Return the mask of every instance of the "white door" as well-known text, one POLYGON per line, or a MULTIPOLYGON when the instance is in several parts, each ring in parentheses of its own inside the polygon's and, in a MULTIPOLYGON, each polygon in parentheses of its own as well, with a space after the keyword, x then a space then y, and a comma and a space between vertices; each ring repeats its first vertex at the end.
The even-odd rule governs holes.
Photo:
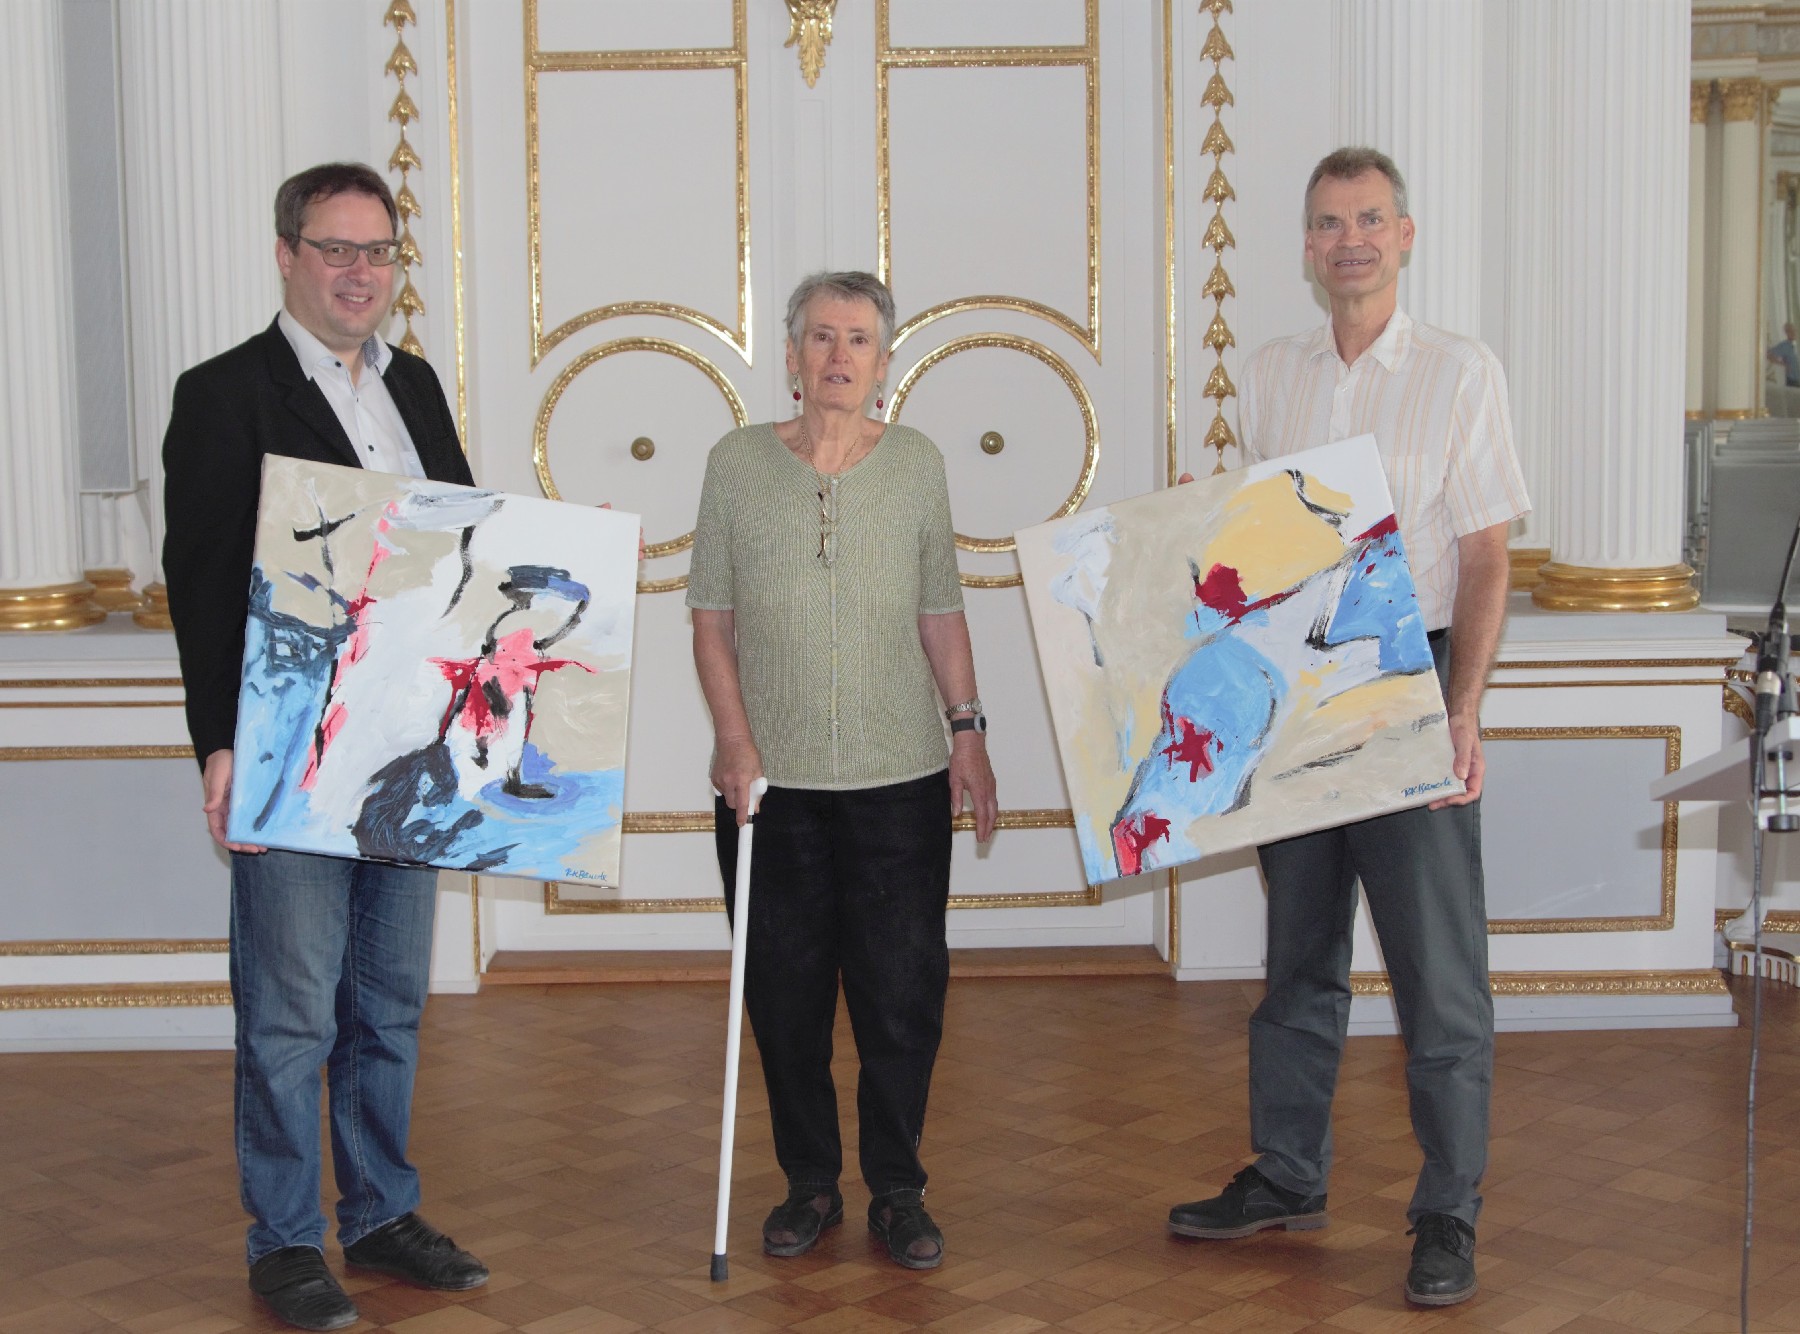
POLYGON ((1010 538, 1014 530, 1083 505, 1140 493, 1164 482, 1166 426, 1161 7, 1128 0, 855 0, 839 5, 816 85, 808 86, 782 0, 487 0, 467 7, 462 46, 471 454, 483 484, 643 513, 650 550, 639 602, 621 886, 613 889, 482 880, 483 949, 692 948, 726 943, 710 819, 709 720, 694 676, 682 589, 706 450, 730 426, 791 413, 780 330, 787 294, 802 275, 823 268, 875 268, 891 281, 901 318, 888 386, 888 415, 927 432, 944 452, 1004 824, 989 849, 957 834, 950 936, 954 945, 1165 944, 1166 876, 1090 889, 1084 884, 1010 538))

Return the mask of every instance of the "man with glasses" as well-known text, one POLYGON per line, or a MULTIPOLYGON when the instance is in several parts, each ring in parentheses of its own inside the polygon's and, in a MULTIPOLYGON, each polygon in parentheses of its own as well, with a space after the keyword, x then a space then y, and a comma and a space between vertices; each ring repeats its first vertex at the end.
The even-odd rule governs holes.
POLYGON ((231 860, 231 980, 236 1018, 235 1129, 251 1288, 282 1321, 306 1330, 336 1330, 357 1322, 359 1312, 324 1263, 320 1195, 320 1066, 327 1068, 339 1238, 348 1264, 440 1290, 466 1290, 487 1282, 486 1267, 418 1216, 419 1176, 406 1157, 419 1022, 427 988, 436 890, 436 872, 227 843, 227 811, 262 459, 273 454, 468 485, 473 482, 443 390, 429 363, 383 342, 376 332, 389 312, 400 246, 397 210, 385 181, 366 165, 334 162, 304 171, 281 185, 275 201, 276 259, 284 282, 284 306, 268 329, 179 377, 164 445, 166 532, 163 560, 208 828, 231 860))

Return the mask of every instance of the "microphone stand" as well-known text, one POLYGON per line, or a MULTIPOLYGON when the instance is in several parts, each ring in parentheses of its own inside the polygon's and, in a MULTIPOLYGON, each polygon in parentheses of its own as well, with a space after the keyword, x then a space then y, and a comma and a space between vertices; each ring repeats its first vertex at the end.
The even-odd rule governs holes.
POLYGON ((1800 827, 1800 816, 1788 809, 1787 763, 1791 756, 1785 742, 1774 749, 1774 788, 1766 787, 1770 735, 1778 721, 1795 715, 1794 690, 1789 671, 1790 643, 1785 598, 1800 541, 1800 524, 1798 520, 1786 555, 1769 620, 1759 648, 1755 679, 1756 697, 1750 761, 1753 878, 1749 910, 1752 920, 1752 1019, 1747 1088, 1745 1205, 1740 1277, 1740 1332, 1749 1330, 1749 1298, 1755 1191, 1755 1114, 1762 1007, 1762 903, 1765 823, 1761 805, 1771 795, 1776 807, 1765 820, 1770 832, 1791 833, 1800 827))

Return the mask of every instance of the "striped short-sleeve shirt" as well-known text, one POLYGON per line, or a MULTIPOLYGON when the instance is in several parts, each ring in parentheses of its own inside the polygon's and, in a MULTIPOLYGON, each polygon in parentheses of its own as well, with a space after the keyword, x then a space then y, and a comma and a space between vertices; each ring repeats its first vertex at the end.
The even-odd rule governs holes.
POLYGON ((840 476, 822 478, 785 446, 768 423, 727 433, 709 455, 696 526, 686 602, 691 609, 733 611, 740 687, 766 778, 775 786, 847 790, 908 781, 942 770, 949 761, 943 715, 918 628, 918 616, 963 611, 943 457, 928 438, 914 429, 891 424, 868 455, 840 476), (829 564, 820 552, 822 531, 828 542, 829 564))
POLYGON ((1416 322, 1397 308, 1379 338, 1349 367, 1339 357, 1331 325, 1264 344, 1249 359, 1242 374, 1240 423, 1246 460, 1261 461, 1366 433, 1376 436, 1426 626, 1431 630, 1449 625, 1457 586, 1458 537, 1523 516, 1531 509, 1514 446, 1503 371, 1495 355, 1482 342, 1416 322))

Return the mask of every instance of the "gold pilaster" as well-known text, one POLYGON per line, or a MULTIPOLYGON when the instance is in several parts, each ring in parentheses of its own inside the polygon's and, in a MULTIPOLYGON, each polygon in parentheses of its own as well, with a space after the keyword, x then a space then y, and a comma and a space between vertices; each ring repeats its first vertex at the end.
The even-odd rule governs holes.
POLYGON ((143 594, 144 606, 133 614, 133 622, 141 628, 156 630, 172 630, 173 626, 168 607, 167 587, 158 581, 147 586, 143 594))
POLYGON ((130 570, 119 568, 101 568, 84 571, 84 577, 95 589, 94 602, 108 613, 135 612, 146 606, 143 596, 132 589, 133 575, 130 570))
POLYGON ((1551 549, 1547 547, 1515 547, 1509 549, 1509 588, 1513 591, 1529 591, 1541 583, 1540 568, 1551 560, 1551 549))
POLYGON ((1708 119, 1713 85, 1711 80, 1695 80, 1690 82, 1690 123, 1704 125, 1708 119))
POLYGON ((1719 80, 1719 88, 1723 117, 1726 122, 1760 121, 1764 108, 1764 84, 1760 79, 1753 77, 1719 80))
POLYGON ((99 623, 108 613, 95 602, 95 587, 84 579, 69 583, 31 588, 0 589, 0 631, 39 632, 72 630, 99 623))
POLYGON ((1533 604, 1546 610, 1608 612, 1681 611, 1695 608, 1699 599, 1693 581, 1694 571, 1684 563, 1647 569, 1573 566, 1551 561, 1540 566, 1538 583, 1532 590, 1533 604))

